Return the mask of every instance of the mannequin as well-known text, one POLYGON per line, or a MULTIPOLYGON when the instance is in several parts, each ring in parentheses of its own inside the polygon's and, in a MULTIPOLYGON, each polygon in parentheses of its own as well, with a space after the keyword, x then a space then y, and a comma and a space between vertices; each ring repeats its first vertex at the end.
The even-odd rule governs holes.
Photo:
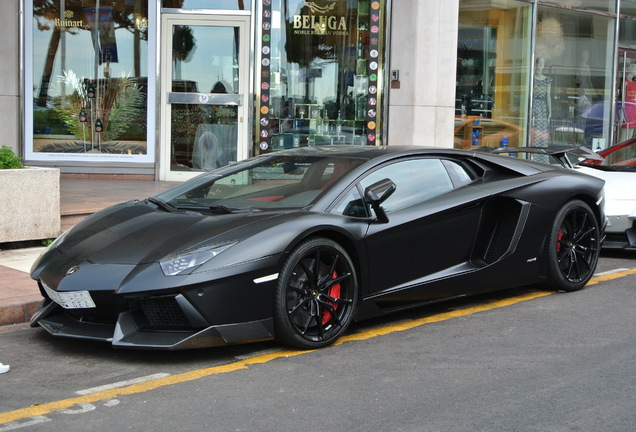
POLYGON ((535 64, 534 88, 532 110, 532 118, 531 145, 535 147, 547 147, 549 139, 549 132, 550 118, 552 113, 551 100, 551 84, 553 79, 543 74, 545 66, 545 58, 538 57, 535 64))
POLYGON ((634 128, 636 128, 636 63, 631 63, 627 68, 624 83, 624 99, 622 127, 620 137, 620 141, 625 141, 633 136, 634 128))

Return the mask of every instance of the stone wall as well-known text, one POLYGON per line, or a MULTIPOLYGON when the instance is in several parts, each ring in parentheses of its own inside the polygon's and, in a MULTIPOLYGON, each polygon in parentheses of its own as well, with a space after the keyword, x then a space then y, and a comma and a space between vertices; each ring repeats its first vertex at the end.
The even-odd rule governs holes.
POLYGON ((28 167, 24 169, 16 169, 0 170, 0 201, 3 207, 0 213, 0 243, 45 239, 57 237, 60 233, 60 171, 56 168, 48 168, 28 167))
POLYGON ((399 70, 400 86, 388 89, 389 99, 388 145, 417 145, 441 147, 453 147, 454 139, 455 90, 459 4, 459 0, 401 0, 393 2, 391 21, 391 51, 389 70, 399 70))

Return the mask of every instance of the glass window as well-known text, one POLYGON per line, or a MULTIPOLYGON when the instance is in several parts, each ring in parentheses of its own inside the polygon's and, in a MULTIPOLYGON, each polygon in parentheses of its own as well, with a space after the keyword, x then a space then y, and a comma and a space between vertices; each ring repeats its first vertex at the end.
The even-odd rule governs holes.
POLYGON ((621 0, 620 5, 620 14, 625 16, 628 17, 636 18, 636 0, 621 0))
MULTIPOLYGON (((608 13, 616 13, 616 0, 557 0, 559 1, 551 0, 539 0, 539 3, 543 3, 549 5, 553 5, 584 11, 598 11, 608 13)), ((630 0, 621 0, 621 4, 626 1, 632 1, 630 0)))
POLYGON ((526 136, 527 110, 529 100, 528 75, 531 51, 530 44, 532 9, 530 4, 512 0, 481 2, 479 7, 471 0, 460 0, 459 29, 458 38, 454 145, 457 149, 485 145, 492 147, 507 146, 515 147, 525 145, 526 136))
POLYGON ((620 23, 620 35, 619 40, 622 45, 632 46, 636 46, 636 7, 634 7, 634 10, 626 10, 631 16, 622 16, 620 23))
POLYGON ((169 8, 192 9, 204 9, 227 10, 250 10, 251 6, 251 0, 162 0, 162 8, 169 8))
POLYGON ((387 213, 405 208, 420 203, 454 189, 448 173, 440 159, 418 159, 394 163, 381 168, 364 178, 360 183, 363 189, 381 180, 388 178, 396 184, 396 191, 381 205, 387 213))
MULTIPOLYGON (((171 70, 171 89, 175 98, 180 93, 186 94, 198 93, 207 94, 208 100, 217 95, 236 95, 240 93, 240 31, 238 27, 226 25, 173 25, 172 29, 171 70)), ((238 120, 239 107, 235 105, 212 105, 192 103, 171 103, 171 133, 170 137, 171 169, 175 171, 203 170, 208 171, 237 160, 238 120)))
POLYGON ((552 145, 585 145, 593 149, 603 148, 610 142, 612 101, 615 22, 614 18, 562 9, 539 7, 538 13, 533 90, 530 145, 541 147, 552 145))
POLYGON ((353 145, 380 144, 382 131, 382 78, 384 71, 385 1, 369 0, 348 1, 342 0, 323 3, 300 0, 273 0, 262 3, 262 23, 260 31, 260 80, 258 88, 256 135, 260 151, 267 151, 302 146, 348 144, 353 145))
POLYGON ((448 172, 452 180, 455 187, 459 187, 463 186, 472 182, 473 178, 461 165, 456 162, 447 160, 442 161, 448 172))
POLYGON ((369 217, 368 208, 361 195, 358 188, 354 187, 346 193, 344 197, 338 202, 331 212, 340 215, 363 218, 369 217))
POLYGON ((32 122, 33 144, 31 148, 27 145, 27 155, 37 158, 38 153, 101 155, 113 158, 117 156, 128 159, 147 154, 147 110, 148 0, 120 0, 106 3, 88 0, 52 0, 45 2, 34 2, 32 13, 32 36, 33 65, 32 76, 33 100, 32 122))
POLYGON ((622 0, 620 4, 621 12, 619 31, 619 43, 617 71, 617 89, 615 106, 617 106, 615 124, 615 144, 633 137, 636 130, 636 0, 622 0))

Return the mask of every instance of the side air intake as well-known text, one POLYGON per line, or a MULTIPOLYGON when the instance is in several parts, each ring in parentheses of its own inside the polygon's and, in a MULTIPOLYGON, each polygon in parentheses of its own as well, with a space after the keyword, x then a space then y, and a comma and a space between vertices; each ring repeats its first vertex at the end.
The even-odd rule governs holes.
POLYGON ((476 245, 473 256, 477 259, 481 260, 486 264, 491 264, 501 259, 508 254, 514 251, 529 211, 529 204, 512 199, 502 198, 498 198, 484 205, 484 208, 476 245))

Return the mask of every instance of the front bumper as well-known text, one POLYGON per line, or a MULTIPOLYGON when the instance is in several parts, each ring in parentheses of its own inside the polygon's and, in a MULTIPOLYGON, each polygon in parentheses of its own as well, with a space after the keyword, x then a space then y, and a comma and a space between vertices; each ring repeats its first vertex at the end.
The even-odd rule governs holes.
POLYGON ((140 322, 144 319, 137 311, 129 311, 120 313, 114 323, 84 321, 66 311, 52 301, 45 300, 31 320, 31 326, 40 326, 54 336, 105 342, 111 343, 114 348, 134 348, 143 349, 174 350, 221 346, 269 339, 273 339, 273 323, 272 318, 246 322, 218 325, 201 328, 178 329, 144 328, 140 322))
POLYGON ((45 299, 31 321, 32 326, 40 326, 55 336, 112 343, 112 347, 174 350, 218 346, 273 338, 273 306, 278 274, 277 256, 269 257, 209 272, 201 272, 183 276, 164 277, 158 264, 150 264, 144 267, 124 265, 81 263, 72 262, 46 269, 37 274, 41 292, 45 299), (60 294, 87 291, 95 307, 74 308, 62 302, 58 304, 47 294, 53 291, 60 294), (60 277, 59 268, 66 269, 71 265, 77 266, 77 271, 60 277))

